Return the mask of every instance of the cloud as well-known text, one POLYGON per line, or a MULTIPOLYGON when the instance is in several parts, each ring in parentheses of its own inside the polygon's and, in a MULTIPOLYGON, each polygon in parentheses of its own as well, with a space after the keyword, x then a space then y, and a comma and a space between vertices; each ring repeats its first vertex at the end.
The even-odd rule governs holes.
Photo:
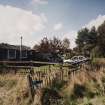
POLYGON ((68 38, 70 41, 70 48, 72 48, 76 47, 76 45, 75 41, 77 37, 77 31, 71 30, 73 31, 70 31, 64 34, 63 39, 66 38, 68 38))
POLYGON ((57 31, 62 29, 63 28, 63 24, 61 23, 56 24, 54 26, 54 30, 57 31))
POLYGON ((9 43, 18 44, 18 39, 20 36, 21 35, 25 38, 26 44, 31 45, 30 41, 36 40, 32 38, 38 37, 36 36, 38 35, 34 36, 33 37, 33 32, 35 35, 35 32, 40 32, 46 27, 46 23, 47 19, 45 15, 46 14, 42 14, 40 15, 34 14, 30 11, 28 11, 21 9, 10 6, 4 6, 0 5, 0 42, 5 42, 9 43))
POLYGON ((47 23, 48 21, 44 13, 41 13, 40 15, 43 21, 47 23))
POLYGON ((83 28, 86 27, 90 29, 94 26, 95 26, 97 30, 98 26, 100 26, 105 20, 105 15, 100 15, 95 19, 91 20, 89 23, 84 26, 83 27, 83 28))
POLYGON ((33 0, 33 3, 42 4, 48 4, 48 0, 33 0))

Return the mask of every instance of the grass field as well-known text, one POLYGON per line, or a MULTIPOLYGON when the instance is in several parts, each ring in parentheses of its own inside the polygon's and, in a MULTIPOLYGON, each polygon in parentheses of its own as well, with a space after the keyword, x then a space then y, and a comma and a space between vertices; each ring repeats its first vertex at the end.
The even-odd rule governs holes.
MULTIPOLYGON (((54 83, 51 88, 50 86, 50 91, 48 91, 46 92, 56 93, 54 91, 60 95, 63 99, 64 105, 105 105, 105 68, 103 67, 97 70, 88 70, 90 71, 85 70, 85 69, 76 73, 75 74, 75 75, 70 77, 70 79, 68 83, 64 83, 64 81, 58 81, 54 82, 54 83)), ((26 76, 15 75, 13 74, 7 73, 9 74, 0 74, 0 105, 34 105, 34 103, 31 103, 29 100, 28 87, 27 80, 26 76)), ((43 98, 48 99, 49 97, 49 96, 48 93, 43 93, 48 95, 45 97, 47 98, 43 97, 43 98)), ((40 68, 43 70, 44 69, 48 69, 48 66, 40 68)), ((104 60, 99 62, 103 62, 104 65, 104 60)), ((55 69, 56 65, 54 68, 55 69)), ((60 105, 60 103, 58 104, 60 105)), ((43 105, 45 105, 44 103, 43 105)), ((50 93, 49 94, 51 95, 50 93)))

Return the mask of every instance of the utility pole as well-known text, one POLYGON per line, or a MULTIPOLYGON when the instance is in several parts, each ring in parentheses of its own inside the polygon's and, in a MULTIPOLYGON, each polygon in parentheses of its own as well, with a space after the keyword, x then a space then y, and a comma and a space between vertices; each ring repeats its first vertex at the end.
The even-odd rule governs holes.
POLYGON ((19 38, 21 39, 20 50, 20 62, 22 59, 22 36, 19 38))

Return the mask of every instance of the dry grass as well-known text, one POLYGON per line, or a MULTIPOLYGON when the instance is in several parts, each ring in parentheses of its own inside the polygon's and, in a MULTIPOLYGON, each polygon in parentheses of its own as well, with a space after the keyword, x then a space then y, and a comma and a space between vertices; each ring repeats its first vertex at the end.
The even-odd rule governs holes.
POLYGON ((94 58, 92 62, 93 62, 94 65, 104 66, 105 64, 105 58, 94 58))
POLYGON ((26 77, 21 77, 11 74, 7 74, 3 75, 0 75, 0 105, 27 105, 29 104, 28 100, 29 102, 28 97, 27 84, 26 77))
MULTIPOLYGON (((76 76, 72 76, 68 85, 66 88, 63 88, 63 93, 65 98, 69 100, 66 101, 72 101, 72 99, 75 99, 76 103, 77 101, 76 105, 105 105, 103 100, 105 100, 105 98, 103 98, 105 95, 105 75, 104 68, 99 69, 101 70, 95 71, 88 71, 84 70, 79 72, 74 75, 76 76), (96 104, 97 102, 98 100, 100 103, 101 104, 96 104), (90 104, 85 104, 87 103, 92 103, 90 104), (98 98, 99 97, 101 98, 98 98)), ((71 105, 70 103, 67 105, 71 105)), ((74 103, 73 105, 75 105, 74 103)))
MULTIPOLYGON (((67 104, 64 105, 105 105, 104 102, 105 104, 105 68, 102 67, 100 70, 93 70, 95 71, 89 70, 90 71, 84 70, 84 69, 75 73, 75 75, 71 75, 69 83, 62 88, 60 92, 60 95, 62 95, 67 103, 67 104), (70 103, 74 101, 74 104, 72 104, 70 103)), ((4 75, 0 75, 0 105, 31 105, 31 103, 29 101, 27 85, 27 78, 23 76, 21 76, 10 74, 6 74, 4 75)), ((37 96, 36 99, 38 99, 37 96)))

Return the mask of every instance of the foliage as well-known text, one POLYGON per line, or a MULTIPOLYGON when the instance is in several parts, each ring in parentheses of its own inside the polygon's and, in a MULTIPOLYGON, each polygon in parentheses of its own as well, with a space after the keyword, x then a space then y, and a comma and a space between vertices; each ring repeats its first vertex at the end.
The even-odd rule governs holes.
POLYGON ((54 79, 53 84, 51 88, 55 90, 60 91, 62 88, 66 83, 67 82, 59 80, 55 80, 54 79))
POLYGON ((95 27, 94 27, 90 30, 86 29, 88 28, 81 29, 78 33, 78 35, 76 41, 78 47, 80 52, 83 53, 87 54, 88 51, 90 54, 91 49, 92 49, 96 46, 97 40, 97 33, 95 27))
POLYGON ((105 57, 105 52, 104 54, 105 50, 105 22, 99 26, 97 30, 96 31, 95 27, 92 27, 90 30, 86 28, 84 28, 79 31, 78 30, 78 35, 76 41, 77 46, 78 50, 78 52, 83 54, 95 57, 105 57))
POLYGON ((70 46, 70 42, 68 38, 64 38, 66 39, 63 39, 62 44, 63 42, 63 49, 66 51, 70 46))
POLYGON ((45 52, 49 53, 53 52, 54 53, 58 52, 63 53, 68 49, 69 49, 70 43, 69 39, 65 38, 63 41, 56 37, 51 38, 53 39, 47 39, 49 38, 45 37, 40 41, 40 43, 35 45, 34 48, 36 50, 40 52, 45 52))

